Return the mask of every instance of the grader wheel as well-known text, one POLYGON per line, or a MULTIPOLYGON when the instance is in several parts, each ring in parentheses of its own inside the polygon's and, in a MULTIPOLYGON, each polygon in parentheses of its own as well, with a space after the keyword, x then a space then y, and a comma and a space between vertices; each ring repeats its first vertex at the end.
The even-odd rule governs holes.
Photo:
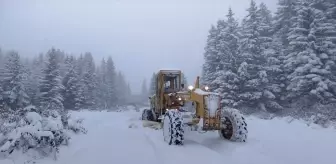
POLYGON ((150 109, 144 109, 142 113, 142 115, 141 120, 154 121, 155 120, 155 116, 154 112, 150 109))
POLYGON ((233 133, 233 127, 232 123, 228 117, 227 118, 226 116, 224 121, 222 121, 222 125, 225 125, 222 127, 224 127, 220 132, 222 136, 226 139, 230 140, 231 137, 232 139, 233 133))
POLYGON ((168 110, 165 114, 163 120, 163 133, 164 141, 168 143, 170 145, 183 145, 184 141, 184 136, 183 121, 181 113, 179 111, 172 109, 173 110, 168 110))
POLYGON ((236 109, 230 108, 224 108, 222 111, 222 116, 221 120, 222 126, 221 124, 222 129, 218 131, 219 134, 221 138, 226 139, 231 141, 242 142, 246 142, 248 133, 247 126, 245 119, 241 113, 236 109))

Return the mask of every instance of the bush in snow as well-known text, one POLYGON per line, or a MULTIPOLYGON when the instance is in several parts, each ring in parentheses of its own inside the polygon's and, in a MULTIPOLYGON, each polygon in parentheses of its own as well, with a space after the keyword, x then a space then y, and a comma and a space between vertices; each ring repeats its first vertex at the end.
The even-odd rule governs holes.
POLYGON ((71 118, 70 114, 68 117, 68 122, 67 129, 71 130, 76 133, 82 133, 86 134, 87 132, 87 131, 82 125, 83 119, 75 119, 71 118))
MULTIPOLYGON (((37 112, 34 107, 30 107, 20 111, 25 111, 25 113, 21 119, 14 118, 16 119, 6 119, 0 127, 0 154, 7 156, 11 154, 15 150, 20 150, 24 153, 29 150, 33 150, 37 151, 40 155, 45 157, 52 155, 55 160, 59 151, 59 147, 62 145, 68 145, 70 138, 68 131, 69 130, 73 131, 77 133, 81 132, 86 133, 86 129, 81 126, 82 120, 69 119, 71 118, 67 116, 67 123, 66 128, 63 124, 62 118, 57 112, 47 117, 43 116, 37 112)), ((16 116, 12 114, 9 114, 11 117, 16 116)))
POLYGON ((38 113, 34 112, 29 112, 19 121, 10 123, 6 122, 1 126, 6 129, 3 133, 2 141, 1 139, 0 144, 0 152, 6 155, 10 154, 15 150, 22 149, 23 153, 30 149, 34 149, 44 156, 52 154, 54 155, 54 158, 56 158, 56 154, 59 150, 59 146, 63 144, 67 145, 70 138, 66 133, 59 118, 42 118, 38 113))

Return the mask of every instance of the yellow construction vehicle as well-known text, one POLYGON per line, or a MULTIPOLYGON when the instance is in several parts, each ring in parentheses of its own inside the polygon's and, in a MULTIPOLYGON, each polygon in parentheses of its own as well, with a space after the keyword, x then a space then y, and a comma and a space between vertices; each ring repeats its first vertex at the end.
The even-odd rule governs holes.
POLYGON ((155 94, 149 97, 150 105, 150 109, 143 110, 142 115, 142 120, 152 121, 157 122, 162 124, 163 133, 164 139, 168 144, 183 145, 184 139, 184 128, 187 126, 191 127, 190 129, 194 131, 204 132, 209 131, 218 131, 220 138, 241 142, 246 142, 248 132, 247 125, 243 116, 238 110, 230 108, 221 108, 220 103, 221 99, 218 93, 209 92, 209 88, 206 86, 200 87, 198 76, 194 86, 188 86, 187 88, 181 83, 182 73, 180 70, 160 70, 156 75, 156 90, 155 94))

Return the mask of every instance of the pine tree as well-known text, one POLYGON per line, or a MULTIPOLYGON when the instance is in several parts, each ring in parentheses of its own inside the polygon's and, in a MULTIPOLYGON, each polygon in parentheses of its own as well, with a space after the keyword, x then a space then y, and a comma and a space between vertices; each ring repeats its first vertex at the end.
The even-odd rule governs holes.
POLYGON ((289 47, 290 40, 288 39, 290 30, 293 28, 294 22, 296 22, 297 11, 298 1, 296 0, 278 0, 278 5, 277 10, 275 13, 274 19, 273 38, 271 50, 272 49, 268 55, 267 64, 268 62, 267 68, 269 79, 271 84, 270 89, 273 93, 276 93, 275 99, 285 105, 288 105, 288 99, 286 98, 287 92, 286 87, 288 83, 287 77, 290 72, 285 66, 285 61, 286 55, 290 53, 291 51, 289 47))
POLYGON ((83 77, 85 65, 83 64, 85 64, 83 55, 81 53, 79 57, 79 59, 78 57, 76 64, 77 62, 77 67, 76 65, 78 76, 79 74, 80 79, 84 78, 83 77))
POLYGON ((202 67, 202 75, 201 82, 203 85, 207 85, 211 88, 215 88, 211 84, 214 80, 215 79, 213 73, 216 72, 216 67, 217 67, 216 63, 218 63, 218 61, 217 56, 218 52, 216 48, 218 31, 216 27, 212 25, 210 31, 209 29, 209 34, 207 39, 207 43, 205 49, 204 57, 204 61, 205 61, 202 67))
POLYGON ((317 100, 326 103, 326 102, 335 101, 335 92, 331 89, 335 88, 335 76, 332 72, 332 69, 335 65, 335 55, 332 51, 336 52, 335 49, 335 44, 333 44, 331 38, 328 37, 329 33, 334 31, 333 25, 328 22, 323 11, 316 10, 313 6, 311 2, 303 1, 299 1, 298 14, 296 19, 297 21, 291 30, 289 38, 290 42, 291 53, 288 54, 286 58, 286 67, 290 72, 288 79, 290 83, 287 88, 290 92, 289 97, 293 99, 305 96, 308 98, 310 103, 316 103, 317 100))
POLYGON ((217 21, 217 28, 216 26, 217 32, 215 42, 215 49, 214 53, 210 55, 211 61, 212 61, 211 64, 212 70, 210 74, 211 79, 208 84, 205 84, 215 91, 221 93, 221 91, 220 87, 222 82, 219 78, 221 78, 223 75, 223 69, 224 71, 223 63, 225 60, 225 56, 227 55, 224 49, 223 49, 225 45, 223 45, 223 39, 224 41, 223 32, 227 28, 227 24, 224 20, 221 20, 217 21))
POLYGON ((129 94, 127 94, 129 98, 132 94, 131 88, 129 82, 127 85, 127 92, 129 94))
POLYGON ((68 55, 64 54, 66 53, 62 51, 60 54, 59 60, 60 66, 60 73, 61 77, 64 77, 67 71, 67 62, 66 60, 68 55))
MULTIPOLYGON (((44 61, 40 59, 40 57, 38 58, 33 58, 33 59, 29 67, 28 77, 27 78, 26 83, 25 83, 28 95, 30 98, 31 103, 35 105, 35 106, 39 106, 39 84, 42 74, 42 66, 44 65, 44 61)), ((43 56, 41 53, 40 56, 43 56)))
POLYGON ((220 60, 222 66, 221 70, 216 72, 216 78, 213 82, 217 83, 218 88, 209 88, 211 89, 215 89, 215 91, 221 93, 222 99, 222 105, 229 106, 234 106, 238 98, 237 99, 238 90, 239 78, 237 74, 238 70, 237 69, 239 65, 239 42, 240 34, 238 26, 238 22, 234 19, 234 14, 230 7, 227 16, 226 27, 219 32, 219 38, 221 38, 217 47, 219 47, 219 51, 221 55, 221 62, 220 60))
POLYGON ((4 99, 4 94, 3 96, 4 92, 2 86, 2 84, 0 84, 0 116, 1 118, 1 113, 4 113, 4 108, 3 110, 4 106, 4 102, 5 104, 4 99))
POLYGON ((107 61, 106 68, 106 75, 107 93, 107 106, 109 107, 113 107, 117 105, 118 97, 118 95, 116 83, 117 82, 116 79, 117 78, 115 66, 113 61, 111 57, 109 57, 107 61))
POLYGON ((271 47, 272 37, 272 25, 273 27, 272 19, 273 21, 271 12, 264 3, 261 3, 257 12, 260 17, 260 23, 258 29, 261 41, 262 51, 266 51, 264 50, 267 49, 271 47))
POLYGON ((144 101, 145 100, 147 99, 149 94, 148 93, 147 85, 147 81, 148 80, 144 79, 141 86, 141 95, 144 101))
POLYGON ((7 57, 4 68, 1 74, 0 80, 1 80, 0 86, 2 86, 2 96, 3 94, 2 98, 5 104, 11 109, 15 111, 22 109, 30 103, 29 98, 26 92, 26 89, 24 85, 24 80, 25 80, 27 76, 27 72, 20 60, 20 57, 17 52, 11 51, 7 56, 7 57))
POLYGON ((96 80, 95 67, 94 60, 91 53, 85 53, 83 61, 84 69, 83 67, 83 72, 82 83, 84 86, 84 87, 85 107, 90 108, 91 108, 95 107, 96 103, 95 100, 95 95, 97 84, 96 80))
POLYGON ((121 71, 119 71, 117 78, 117 84, 118 88, 117 86, 118 94, 118 104, 123 105, 126 103, 127 95, 127 84, 125 80, 125 78, 121 71))
POLYGON ((260 24, 258 29, 260 37, 260 47, 262 55, 266 59, 267 63, 263 65, 266 72, 267 78, 268 83, 265 83, 263 94, 262 101, 265 105, 268 111, 276 112, 284 108, 278 103, 282 98, 282 94, 284 90, 285 84, 284 86, 285 74, 284 76, 282 61, 283 63, 283 56, 279 56, 279 51, 277 51, 277 46, 278 46, 277 42, 273 41, 273 21, 271 12, 264 3, 261 3, 258 10, 258 13, 260 17, 260 24))
POLYGON ((99 106, 105 108, 107 108, 108 97, 108 93, 107 76, 107 64, 105 60, 106 59, 102 59, 102 61, 100 67, 98 77, 99 77, 98 84, 98 91, 97 102, 99 102, 99 106))
POLYGON ((3 66, 3 60, 4 62, 2 51, 0 47, 0 70, 3 66))
MULTIPOLYGON (((82 80, 79 80, 76 86, 77 90, 76 97, 75 103, 76 101, 75 108, 77 110, 82 109, 86 107, 85 104, 86 106, 85 99, 85 85, 82 80)), ((78 78, 78 75, 77 76, 78 78)))
POLYGON ((156 74, 155 71, 152 75, 150 82, 149 89, 149 93, 150 95, 154 95, 156 92, 156 74))
MULTIPOLYGON (((331 26, 328 27, 333 27, 331 28, 336 29, 336 1, 332 0, 323 0, 321 1, 317 1, 321 7, 317 8, 320 10, 325 14, 326 20, 331 26)), ((330 30, 329 33, 329 40, 330 38, 335 45, 336 43, 336 34, 335 30, 330 30)))
MULTIPOLYGON (((312 12, 309 6, 308 2, 305 3, 301 1, 297 6, 297 15, 295 18, 297 21, 290 30, 288 39, 290 42, 290 53, 286 56, 285 65, 286 70, 289 74, 287 78, 289 83, 286 90, 289 90, 289 98, 293 99, 298 97, 301 95, 306 94, 310 88, 306 88, 310 85, 307 80, 303 79, 305 77, 300 73, 304 73, 308 69, 304 67, 310 57, 314 57, 315 55, 309 45, 309 41, 308 36, 310 32, 310 26, 311 22, 310 17, 312 17, 312 12)), ((312 59, 315 60, 317 59, 312 59)))
POLYGON ((287 50, 289 45, 289 41, 288 38, 290 29, 293 27, 293 21, 294 23, 296 18, 297 12, 296 8, 297 2, 297 0, 278 0, 278 5, 276 13, 275 11, 274 21, 275 23, 273 31, 275 33, 274 35, 274 39, 277 39, 279 50, 281 54, 287 54, 287 50))
POLYGON ((42 112, 46 115, 50 115, 52 110, 56 110, 57 111, 61 114, 63 114, 64 109, 63 104, 62 89, 63 91, 64 87, 62 84, 62 79, 60 75, 60 65, 58 57, 59 57, 61 52, 60 51, 53 48, 47 52, 47 60, 45 66, 43 70, 43 76, 40 85, 40 96, 41 108, 42 112))
POLYGON ((264 51, 263 46, 265 38, 261 33, 263 29, 261 25, 262 19, 260 12, 254 0, 250 0, 252 1, 248 10, 248 16, 244 20, 242 24, 243 35, 240 43, 241 57, 243 57, 244 61, 239 67, 242 72, 238 73, 241 75, 241 82, 239 85, 240 94, 238 95, 240 100, 238 105, 253 107, 259 107, 259 109, 266 110, 265 104, 268 98, 273 98, 274 96, 270 91, 265 88, 268 84, 268 79, 265 64, 267 60, 267 55, 264 51))
POLYGON ((64 100, 63 104, 65 109, 76 109, 76 104, 80 103, 79 98, 80 98, 78 94, 78 81, 79 83, 78 75, 76 71, 76 65, 75 58, 72 56, 66 56, 64 63, 65 63, 65 68, 66 68, 62 83, 64 87, 63 94, 64 100))

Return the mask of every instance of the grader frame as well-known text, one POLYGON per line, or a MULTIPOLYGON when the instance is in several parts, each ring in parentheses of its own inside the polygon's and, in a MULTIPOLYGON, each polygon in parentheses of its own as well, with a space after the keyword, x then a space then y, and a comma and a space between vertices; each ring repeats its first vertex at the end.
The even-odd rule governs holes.
POLYGON ((190 126, 198 124, 202 124, 201 126, 203 131, 214 130, 221 130, 221 119, 220 100, 218 94, 209 92, 206 91, 207 87, 200 88, 199 77, 196 78, 195 85, 187 88, 181 82, 182 76, 182 72, 179 70, 161 70, 157 73, 156 80, 156 94, 150 97, 151 108, 155 116, 153 121, 161 122, 162 119, 167 110, 171 110, 173 109, 178 110, 182 109, 186 103, 190 103, 194 105, 195 109, 195 113, 192 118, 186 119, 187 121, 184 123, 190 126), (216 104, 207 102, 210 98, 215 100, 216 104), (170 86, 166 86, 167 82, 170 86))
POLYGON ((200 88, 199 79, 197 76, 194 86, 190 86, 186 89, 183 83, 181 85, 182 73, 180 70, 161 70, 157 73, 156 82, 156 90, 155 94, 149 97, 150 101, 150 109, 143 109, 141 119, 145 121, 147 128, 151 126, 155 129, 160 129, 162 128, 164 139, 169 144, 183 145, 184 135, 184 125, 191 127, 189 130, 201 132, 212 131, 216 130, 221 138, 233 141, 246 142, 248 132, 247 129, 247 125, 243 116, 237 109, 229 108, 221 108, 219 94, 208 92, 209 88, 205 86, 200 88), (187 103, 192 104, 192 112, 185 110, 187 103))

